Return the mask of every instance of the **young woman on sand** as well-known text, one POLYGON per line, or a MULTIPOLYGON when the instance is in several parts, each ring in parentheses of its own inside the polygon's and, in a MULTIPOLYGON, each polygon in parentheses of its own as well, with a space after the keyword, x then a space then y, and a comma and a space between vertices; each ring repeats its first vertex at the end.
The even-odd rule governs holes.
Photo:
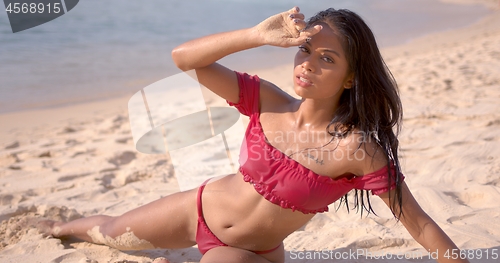
MULTIPOLYGON (((184 71, 195 70, 199 82, 226 100, 250 119, 240 155, 240 172, 205 183, 197 189, 176 193, 116 217, 98 215, 67 222, 43 221, 39 227, 47 234, 56 237, 70 236, 126 250, 153 248, 185 248, 196 244, 203 255, 201 262, 285 262, 283 240, 306 223, 317 213, 328 211, 328 205, 341 198, 347 204, 347 193, 355 189, 354 203, 360 208, 371 211, 368 190, 382 199, 415 239, 427 250, 439 254, 438 262, 449 262, 443 254, 456 248, 455 244, 419 206, 404 182, 398 159, 398 141, 394 130, 399 131, 402 110, 396 84, 381 57, 372 32, 359 16, 348 10, 328 9, 317 14, 306 23, 303 14, 296 8, 270 17, 255 27, 212 35, 189 41, 174 49, 172 55, 177 66, 184 71), (271 83, 256 76, 235 72, 217 63, 220 59, 232 53, 265 45, 284 47, 298 46, 293 73, 294 92, 302 99, 295 99, 271 83)), ((169 262, 164 258, 154 262, 169 262)))

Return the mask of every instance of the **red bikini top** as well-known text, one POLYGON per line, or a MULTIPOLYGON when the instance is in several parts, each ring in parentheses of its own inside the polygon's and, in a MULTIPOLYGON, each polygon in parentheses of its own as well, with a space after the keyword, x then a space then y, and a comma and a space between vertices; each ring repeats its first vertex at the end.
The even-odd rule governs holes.
MULTIPOLYGON (((268 143, 259 120, 260 115, 259 102, 260 81, 258 77, 236 72, 240 89, 239 102, 235 103, 228 102, 229 105, 234 106, 243 114, 250 117, 250 119, 241 148, 239 159, 240 166, 239 170, 242 174, 245 181, 253 184, 256 191, 269 201, 284 208, 300 211, 305 214, 323 212, 328 211, 328 205, 334 202, 353 189, 371 190, 372 194, 378 195, 396 187, 395 182, 388 188, 388 168, 386 167, 372 173, 357 177, 353 176, 349 177, 333 178, 317 174, 286 155, 268 143)), ((401 174, 402 180, 405 177, 401 174)))

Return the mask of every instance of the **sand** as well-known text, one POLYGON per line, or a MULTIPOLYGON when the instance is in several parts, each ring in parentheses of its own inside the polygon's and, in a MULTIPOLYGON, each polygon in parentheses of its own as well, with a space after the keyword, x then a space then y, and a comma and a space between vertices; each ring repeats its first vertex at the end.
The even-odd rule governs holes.
MULTIPOLYGON (((43 218, 66 220, 97 214, 117 215, 179 190, 179 183, 174 174, 174 157, 164 154, 148 155, 135 150, 127 108, 128 97, 59 108, 4 114, 0 115, 0 262, 152 262, 154 258, 165 257, 174 262, 198 262, 201 257, 196 247, 176 250, 147 249, 140 251, 124 251, 80 241, 45 238, 29 225, 43 218)), ((406 181, 421 206, 445 231, 460 248, 474 250, 481 249, 482 260, 478 260, 476 253, 471 262, 498 262, 491 258, 492 252, 500 253, 500 183, 500 18, 497 1, 453 0, 460 3, 484 3, 497 11, 490 16, 466 28, 430 35, 401 46, 384 49, 383 54, 400 87, 404 110, 404 126, 400 137, 402 166, 406 181), (488 251, 490 259, 485 260, 488 251)), ((381 260, 384 262, 434 262, 420 245, 416 243, 401 225, 395 222, 388 210, 378 199, 371 198, 378 216, 361 217, 353 212, 347 213, 343 207, 335 213, 336 204, 331 205, 332 212, 317 215, 305 226, 288 237, 285 241, 287 262, 331 262, 328 257, 349 256, 343 252, 372 253, 372 259, 361 257, 343 262, 373 262, 375 257, 383 254, 424 257, 420 259, 381 260)), ((251 72, 271 81, 291 92, 291 64, 279 67, 251 72)), ((213 159, 223 159, 225 152, 222 148, 220 155, 204 161, 199 166, 211 173, 221 172, 224 168, 211 166, 213 159)), ((211 106, 221 106, 224 102, 207 93, 205 97, 211 106)), ((135 241, 132 233, 122 238, 121 242, 135 241)), ((178 106, 189 111, 189 104, 178 106)), ((229 139, 234 132, 226 132, 229 139)))

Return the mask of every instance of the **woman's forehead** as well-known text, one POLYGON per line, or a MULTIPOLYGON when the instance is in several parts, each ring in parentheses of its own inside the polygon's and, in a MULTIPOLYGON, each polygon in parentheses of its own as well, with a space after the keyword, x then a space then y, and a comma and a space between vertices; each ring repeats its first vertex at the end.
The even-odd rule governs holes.
POLYGON ((326 48, 339 49, 343 52, 342 42, 344 38, 336 27, 335 27, 327 23, 321 22, 315 24, 320 25, 323 27, 320 32, 311 37, 309 43, 317 48, 326 48))

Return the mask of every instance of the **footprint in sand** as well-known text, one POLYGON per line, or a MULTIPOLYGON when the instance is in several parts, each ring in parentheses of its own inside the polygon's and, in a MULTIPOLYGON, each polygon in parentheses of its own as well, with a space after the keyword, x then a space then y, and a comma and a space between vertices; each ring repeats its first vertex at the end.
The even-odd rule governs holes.
POLYGON ((96 151, 96 149, 94 148, 92 149, 86 149, 83 151, 77 151, 73 153, 74 154, 69 157, 74 158, 80 155, 87 155, 94 156, 94 155, 96 151))
POLYGON ((75 179, 85 177, 93 174, 95 173, 90 172, 88 173, 84 173, 71 175, 61 176, 57 181, 59 182, 63 182, 70 181, 75 179))
POLYGON ((129 121, 126 118, 121 115, 113 119, 99 120, 95 120, 96 131, 98 131, 98 134, 102 135, 107 134, 112 134, 116 133, 117 130, 121 129, 121 128, 125 121, 125 120, 129 121))
POLYGON ((490 208, 495 206, 500 195, 498 190, 491 182, 480 185, 473 185, 465 191, 461 192, 442 192, 446 195, 452 198, 456 203, 473 208, 490 208))
POLYGON ((486 126, 495 126, 500 125, 500 119, 495 119, 497 120, 492 120, 487 123, 486 126))
POLYGON ((51 158, 52 156, 51 152, 49 151, 45 151, 41 153, 37 156, 40 158, 51 158))
POLYGON ((454 192, 443 192, 444 195, 445 193, 445 195, 450 197, 457 203, 464 206, 468 206, 467 205, 460 197, 459 194, 458 194, 454 192))
POLYGON ((484 185, 491 186, 500 187, 500 177, 498 176, 500 173, 500 163, 497 162, 499 161, 494 159, 496 158, 492 156, 488 156, 487 159, 495 163, 493 164, 492 164, 488 174, 486 182, 484 185))
POLYGON ((128 122, 128 118, 124 116, 120 115, 118 116, 114 119, 113 120, 113 126, 110 128, 115 129, 120 129, 122 125, 126 122, 128 122))
POLYGON ((140 181, 146 180, 152 177, 154 175, 149 171, 136 171, 132 172, 126 171, 121 171, 116 174, 114 173, 110 173, 106 174, 102 177, 102 181, 101 185, 102 185, 108 189, 113 189, 122 187, 128 184, 140 181))
POLYGON ((9 167, 11 170, 10 166, 15 165, 15 163, 21 162, 21 161, 17 155, 18 154, 13 153, 12 154, 8 154, 6 155, 0 156, 0 167, 9 167))
POLYGON ((64 134, 75 133, 79 131, 79 129, 72 127, 66 127, 58 134, 64 134))
POLYGON ((116 143, 125 144, 129 144, 127 143, 133 139, 133 138, 129 136, 126 136, 128 137, 117 139, 115 141, 116 143))
POLYGON ((117 166, 125 165, 130 163, 131 162, 136 159, 136 153, 131 151, 125 151, 115 155, 115 156, 109 159, 108 158, 108 162, 117 166))
POLYGON ((457 146, 461 146, 469 144, 474 144, 474 142, 460 141, 456 141, 451 143, 450 143, 444 146, 444 148, 447 148, 457 146))
POLYGON ((80 142, 74 139, 69 139, 65 141, 65 144, 68 146, 73 146, 78 145, 83 143, 81 142, 80 142))
POLYGON ((386 249, 391 247, 395 248, 400 247, 404 245, 409 245, 416 242, 414 240, 410 240, 401 238, 383 238, 385 239, 377 238, 372 238, 374 239, 369 239, 356 241, 348 245, 347 247, 354 248, 359 249, 357 248, 370 249, 380 249, 378 250, 386 249))
POLYGON ((17 141, 14 142, 6 146, 4 149, 6 149, 6 150, 18 148, 20 145, 21 144, 17 141))
MULTIPOLYGON (((113 157, 106 160, 111 164, 115 166, 115 168, 109 168, 102 171, 104 173, 101 179, 102 183, 100 184, 109 189, 119 188, 131 183, 145 180, 151 178, 153 175, 153 171, 147 170, 141 170, 125 169, 121 169, 122 166, 127 165, 138 159, 137 158, 137 153, 130 151, 117 152, 113 157)), ((152 165, 155 167, 157 165, 152 165)))
POLYGON ((447 223, 448 222, 451 224, 453 224, 458 221, 458 222, 460 225, 464 225, 465 223, 460 221, 462 221, 464 219, 475 216, 475 213, 470 213, 472 214, 467 214, 460 216, 454 216, 447 219, 447 223))
POLYGON ((118 115, 114 120, 113 118, 113 122, 118 123, 128 122, 128 117, 126 117, 123 115, 118 115))
POLYGON ((486 184, 487 185, 493 185, 497 187, 500 187, 500 178, 498 178, 496 179, 491 181, 486 184))
POLYGON ((19 194, 0 194, 0 205, 5 206, 11 206, 16 205, 26 200, 27 200, 23 195, 19 194))

